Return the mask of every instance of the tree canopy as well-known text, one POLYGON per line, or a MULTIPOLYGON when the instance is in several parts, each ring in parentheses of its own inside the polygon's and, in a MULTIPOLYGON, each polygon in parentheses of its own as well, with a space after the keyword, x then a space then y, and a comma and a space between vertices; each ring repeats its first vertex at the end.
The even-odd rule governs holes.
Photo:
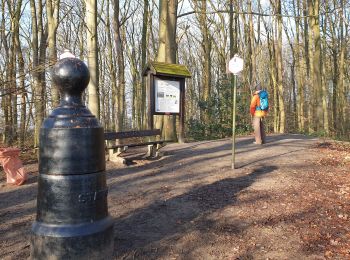
MULTIPOLYGON (((249 133, 251 129, 249 106, 252 90, 256 84, 261 84, 270 94, 270 110, 267 122, 269 132, 286 132, 315 134, 350 140, 349 33, 350 0, 313 0, 261 1, 245 0, 241 1, 195 0, 124 1, 114 0, 95 1, 37 0, 0 0, 0 116, 0 130, 5 145, 37 146, 39 129, 43 120, 59 102, 59 94, 51 81, 50 70, 60 53, 67 49, 88 64, 92 76, 89 88, 84 97, 86 104, 99 118, 105 129, 123 130, 132 129, 143 129, 147 127, 147 94, 143 70, 148 63, 155 61, 186 65, 192 76, 186 83, 186 135, 188 139, 204 139, 230 136, 232 124, 232 78, 227 69, 227 61, 237 53, 245 60, 245 67, 238 80, 238 101, 237 127, 238 133, 249 133)), ((166 136, 176 135, 176 117, 167 116, 156 120, 157 127, 162 128, 166 136)))

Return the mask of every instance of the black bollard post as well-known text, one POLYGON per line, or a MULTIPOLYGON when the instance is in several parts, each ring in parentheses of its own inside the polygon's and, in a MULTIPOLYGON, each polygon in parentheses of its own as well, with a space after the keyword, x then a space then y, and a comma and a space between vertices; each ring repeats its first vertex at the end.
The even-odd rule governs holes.
POLYGON ((60 104, 43 123, 40 134, 39 169, 37 207, 37 215, 32 227, 31 246, 31 259, 113 259, 113 220, 108 214, 106 177, 105 168, 104 131, 98 121, 82 103, 82 93, 89 83, 89 72, 87 66, 80 60, 76 58, 65 58, 58 61, 53 69, 52 80, 58 86, 61 96, 60 104))

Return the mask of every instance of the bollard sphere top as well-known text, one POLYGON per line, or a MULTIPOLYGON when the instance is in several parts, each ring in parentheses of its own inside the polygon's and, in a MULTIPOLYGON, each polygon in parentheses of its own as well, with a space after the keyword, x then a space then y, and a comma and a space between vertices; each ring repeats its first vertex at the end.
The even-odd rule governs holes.
POLYGON ((89 83, 90 77, 89 71, 85 63, 78 58, 68 57, 69 58, 64 58, 60 60, 54 65, 52 73, 52 79, 55 84, 63 96, 67 95, 80 96, 89 83))

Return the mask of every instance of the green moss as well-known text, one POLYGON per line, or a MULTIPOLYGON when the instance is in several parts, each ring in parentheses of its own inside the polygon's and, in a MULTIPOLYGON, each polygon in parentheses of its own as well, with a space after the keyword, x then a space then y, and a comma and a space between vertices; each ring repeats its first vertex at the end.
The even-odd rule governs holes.
POLYGON ((145 75, 149 69, 150 70, 156 75, 163 75, 176 76, 187 77, 191 77, 191 74, 187 67, 184 65, 159 62, 150 62, 146 68, 144 72, 145 75))

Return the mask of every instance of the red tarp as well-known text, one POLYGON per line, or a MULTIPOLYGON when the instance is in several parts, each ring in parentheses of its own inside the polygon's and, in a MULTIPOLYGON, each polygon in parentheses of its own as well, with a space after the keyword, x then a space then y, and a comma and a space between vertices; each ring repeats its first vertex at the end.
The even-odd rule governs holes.
POLYGON ((20 149, 16 148, 0 148, 0 162, 7 176, 7 183, 10 184, 20 185, 24 183, 27 178, 27 175, 23 166, 22 162, 19 158, 20 149))

